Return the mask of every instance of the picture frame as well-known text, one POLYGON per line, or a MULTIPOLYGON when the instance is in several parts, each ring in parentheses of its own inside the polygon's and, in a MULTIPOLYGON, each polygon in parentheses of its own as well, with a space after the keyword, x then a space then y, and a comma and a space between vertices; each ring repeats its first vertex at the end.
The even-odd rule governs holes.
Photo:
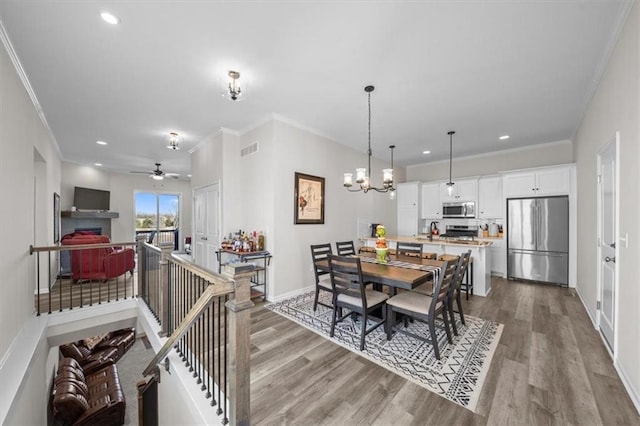
POLYGON ((54 192, 53 209, 53 240, 54 244, 60 243, 60 223, 61 219, 60 204, 60 195, 54 192))
POLYGON ((294 224, 324 224, 324 212, 325 206, 324 202, 325 186, 325 178, 297 172, 295 172, 294 209, 294 224))

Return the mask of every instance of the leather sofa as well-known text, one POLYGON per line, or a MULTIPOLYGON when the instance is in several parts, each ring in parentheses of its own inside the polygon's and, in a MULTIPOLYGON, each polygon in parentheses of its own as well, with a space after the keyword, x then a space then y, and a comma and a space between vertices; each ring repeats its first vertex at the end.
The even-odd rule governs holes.
POLYGON ((115 364, 107 365, 94 373, 86 374, 80 365, 73 358, 63 358, 60 362, 54 382, 52 403, 54 424, 59 425, 123 425, 125 418, 126 402, 115 364))
POLYGON ((102 335, 92 337, 61 345, 59 348, 62 356, 72 358, 76 360, 86 373, 91 373, 100 369, 106 365, 117 362, 131 347, 135 341, 135 328, 127 328, 109 332, 102 335))
MULTIPOLYGON (((104 281, 108 279, 115 278, 128 272, 132 274, 135 267, 135 254, 134 250, 130 248, 116 249, 111 247, 91 249, 70 250, 71 256, 71 268, 72 278, 74 282, 81 280, 97 280, 104 281)), ((80 231, 72 234, 68 234, 63 237, 61 244, 66 246, 110 243, 109 237, 104 235, 96 235, 80 231)))

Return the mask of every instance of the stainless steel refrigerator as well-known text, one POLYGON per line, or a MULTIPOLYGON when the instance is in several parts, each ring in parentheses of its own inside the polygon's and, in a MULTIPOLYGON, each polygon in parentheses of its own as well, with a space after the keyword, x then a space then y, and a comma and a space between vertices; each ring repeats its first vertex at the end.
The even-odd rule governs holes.
POLYGON ((508 214, 507 219, 507 248, 508 254, 507 277, 511 279, 522 279, 564 285, 568 285, 569 259, 569 205, 567 196, 556 197, 507 199, 508 214))

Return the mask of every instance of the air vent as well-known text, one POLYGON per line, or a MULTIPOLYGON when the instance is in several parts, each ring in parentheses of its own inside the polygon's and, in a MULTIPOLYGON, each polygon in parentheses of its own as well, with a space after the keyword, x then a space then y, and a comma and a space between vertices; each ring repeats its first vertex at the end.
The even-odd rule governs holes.
POLYGON ((245 157, 246 156, 257 152, 258 151, 259 143, 257 140, 256 142, 241 149, 241 157, 245 157))

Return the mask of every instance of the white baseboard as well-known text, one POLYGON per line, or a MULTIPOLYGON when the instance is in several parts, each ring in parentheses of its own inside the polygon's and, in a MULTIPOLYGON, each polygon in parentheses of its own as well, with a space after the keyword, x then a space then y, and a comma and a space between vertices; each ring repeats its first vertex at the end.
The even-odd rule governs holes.
POLYGON ((270 302, 279 302, 286 299, 304 294, 314 290, 315 289, 315 285, 311 285, 311 286, 306 287, 288 292, 286 293, 273 298, 270 302))
POLYGON ((640 392, 636 389, 633 388, 632 383, 622 366, 617 362, 614 362, 614 367, 618 373, 619 376, 624 386, 636 409, 640 415, 640 392))
POLYGON ((575 286, 575 290, 583 305, 595 329, 598 329, 598 322, 594 314, 591 310, 589 306, 585 302, 585 300, 581 292, 579 287, 575 286))

